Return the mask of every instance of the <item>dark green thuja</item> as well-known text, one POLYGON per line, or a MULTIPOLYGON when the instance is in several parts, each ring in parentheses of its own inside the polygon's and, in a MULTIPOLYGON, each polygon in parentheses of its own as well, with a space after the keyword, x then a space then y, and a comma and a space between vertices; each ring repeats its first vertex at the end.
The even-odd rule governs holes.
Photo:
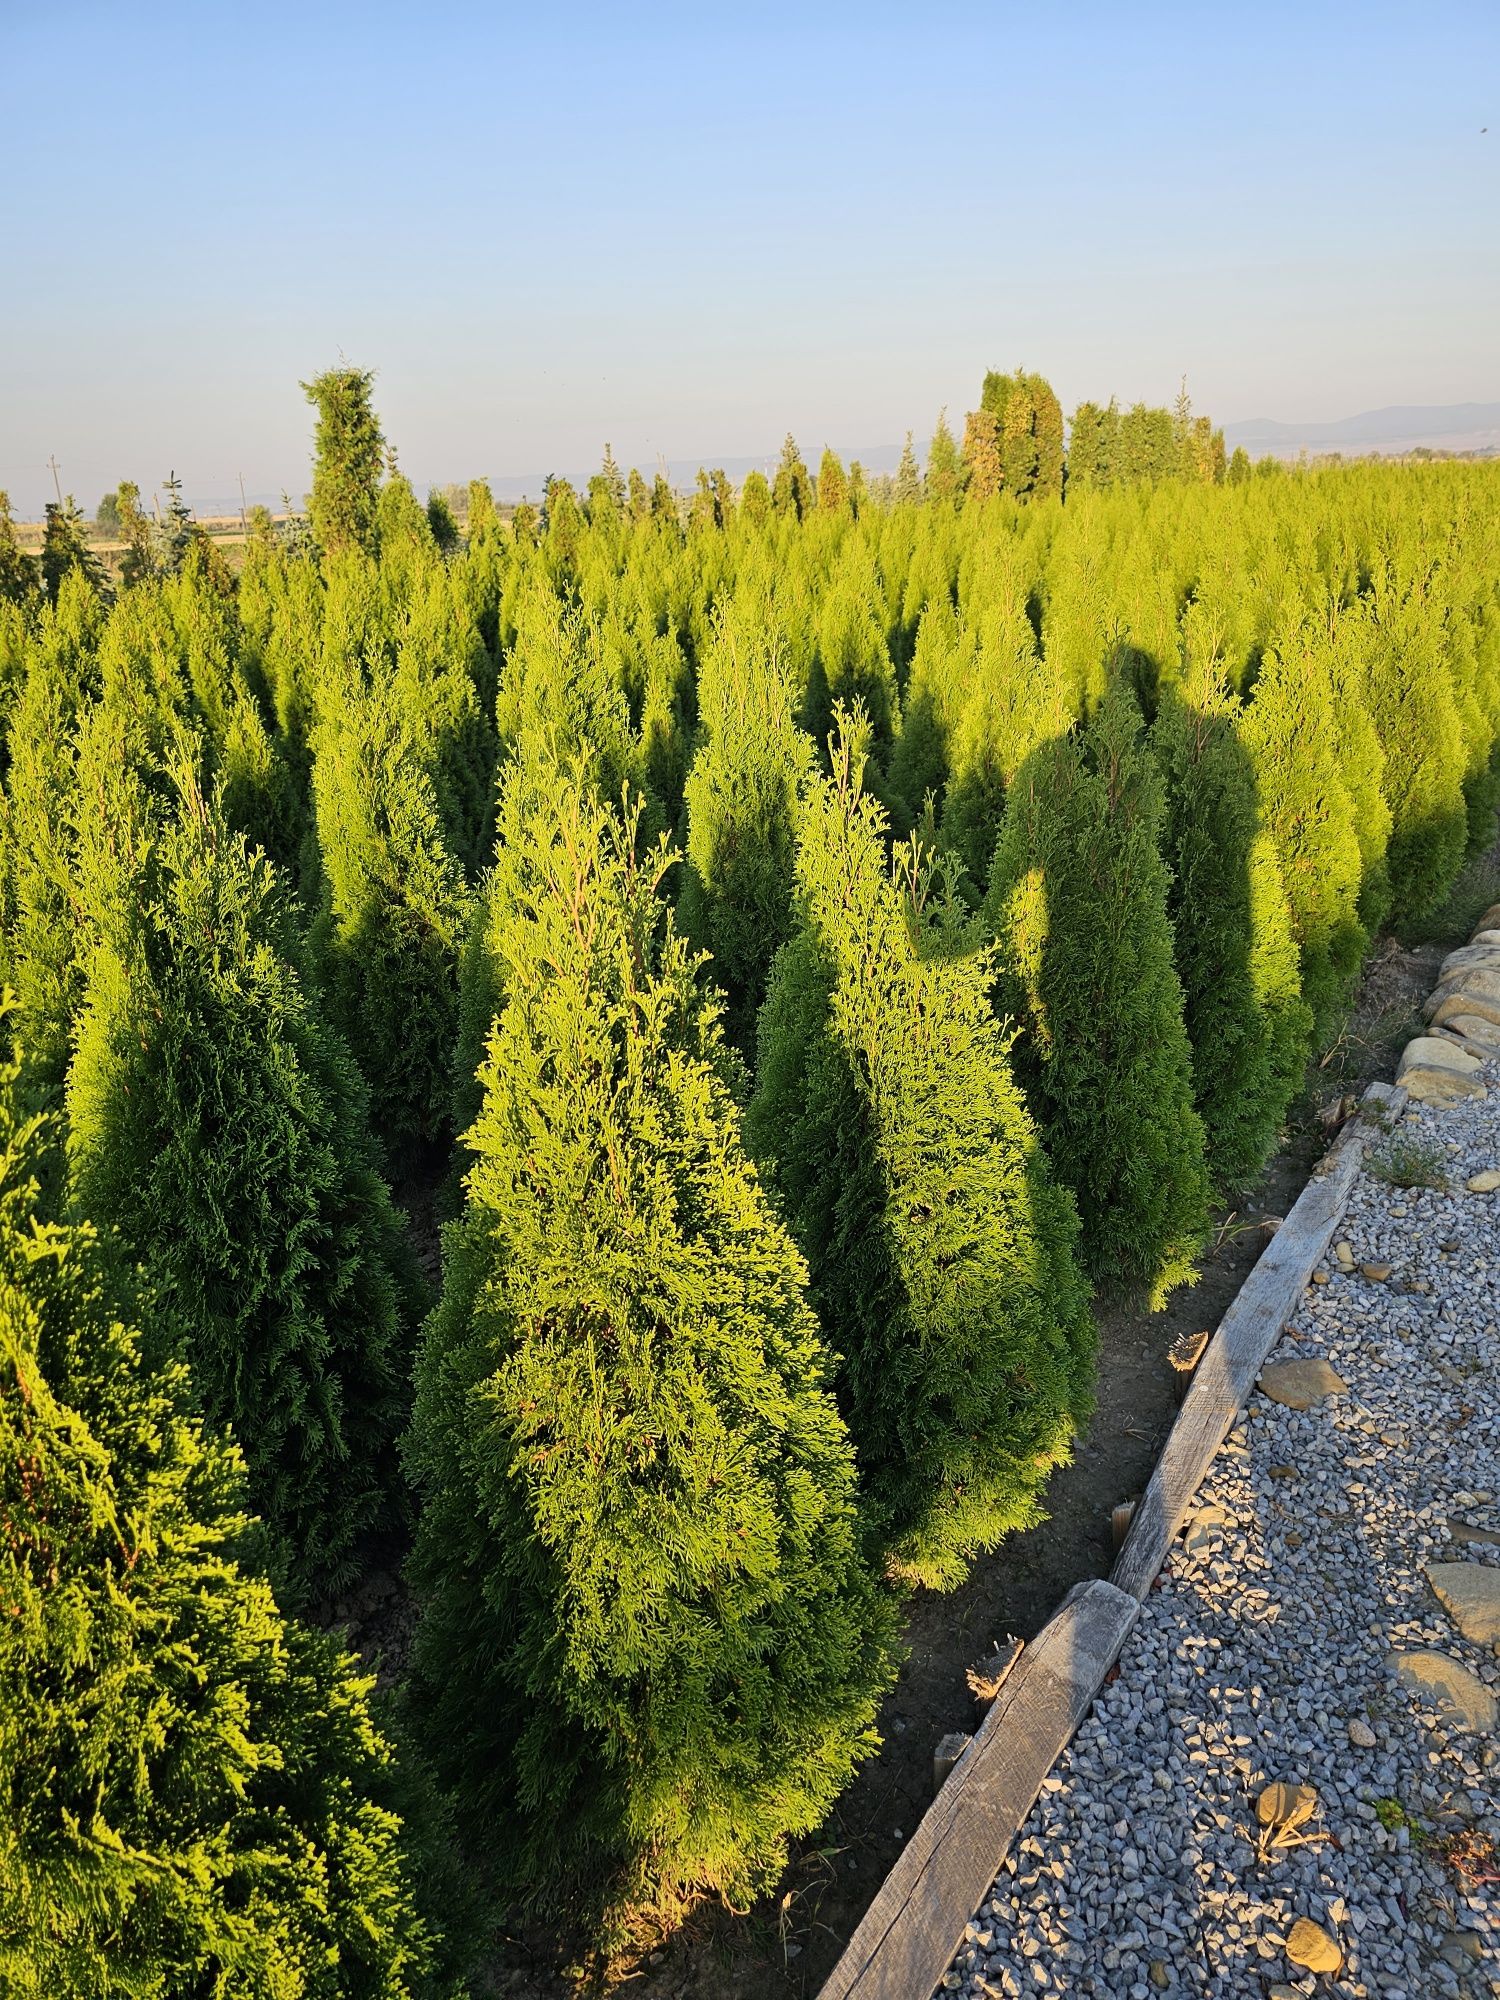
POLYGON ((805 1295, 805 1269, 744 1152, 716 1010, 660 894, 667 847, 638 848, 639 804, 612 811, 580 773, 534 757, 505 774, 495 879, 505 995, 484 1059, 463 1214, 447 1231, 444 1298, 424 1331, 408 1461, 424 1497, 413 1575, 423 1603, 415 1653, 419 1700, 434 1754, 511 1895, 670 1909, 700 1892, 746 1897, 776 1878, 790 1837, 816 1826, 873 1741, 870 1724, 888 1673, 889 1612, 857 1553, 853 1457, 825 1378, 830 1363, 805 1295))
POLYGON ((1168 902, 1193 1062, 1195 1101, 1203 1122, 1210 1173, 1220 1188, 1238 1189, 1256 1176, 1273 1148, 1309 1055, 1313 1016, 1301 997, 1298 950, 1274 844, 1262 825, 1254 765, 1240 737, 1241 705, 1225 685, 1216 660, 1192 667, 1181 689, 1164 685, 1150 739, 1165 782, 1166 812, 1162 846, 1170 877, 1168 902))
POLYGON ((384 439, 373 406, 373 372, 346 365, 326 371, 302 386, 308 402, 317 410, 312 491, 310 501, 312 530, 320 552, 329 556, 356 548, 372 554, 376 543, 381 476, 384 465, 384 439))
POLYGON ((809 1261, 820 1318, 841 1357, 839 1391, 858 1455, 873 1539, 895 1577, 941 1589, 960 1583, 973 1556, 1041 1517, 1040 1494, 1050 1469, 1063 1460, 1089 1397, 1093 1340, 1086 1289, 1073 1262, 1077 1220, 1070 1198, 1054 1184, 1007 1059, 1007 1038, 990 1012, 991 961, 916 843, 886 865, 884 813, 859 783, 859 747, 845 735, 831 742, 832 777, 808 782, 799 829, 796 890, 803 927, 778 955, 761 1021, 759 1079, 746 1124, 753 1148, 773 1169, 809 1261))
POLYGON ((310 941, 333 1019, 360 1057, 380 1132, 397 1147, 437 1138, 448 1129, 453 1062, 458 1030, 458 959, 472 904, 461 862, 448 843, 441 800, 428 763, 429 744, 420 719, 393 679, 362 686, 355 677, 328 675, 313 740, 312 786, 323 894, 310 941))
POLYGON ((333 1641, 284 1618, 256 1566, 260 1539, 245 1515, 243 1465, 223 1430, 190 1418, 187 1373, 151 1322, 158 1308, 114 1289, 119 1275, 87 1223, 47 1220, 38 1202, 38 1129, 16 1118, 13 1068, 0 1078, 0 1703, 0 1988, 13 2000, 239 1994, 310 2000, 457 2000, 460 1989, 423 1914, 418 1852, 395 1809, 392 1750, 371 1719, 370 1684, 333 1641))
POLYGON ((1077 1196, 1087 1260, 1099 1279, 1145 1283, 1154 1306, 1176 1285, 1191 1280, 1207 1224, 1208 1181, 1168 905, 1169 879, 1160 849, 1164 810, 1162 780, 1142 739, 1140 711, 1129 688, 1117 681, 1087 728, 1055 737, 1029 756, 1010 788, 985 904, 986 923, 998 946, 997 1006, 1022 1027, 1015 1057, 1059 1177, 1077 1196))
POLYGON ((295 968, 299 947, 269 864, 229 830, 184 760, 177 765, 175 810, 152 802, 129 774, 104 716, 87 736, 79 795, 99 802, 80 843, 79 871, 94 930, 67 1091, 70 1173, 82 1212, 116 1229, 128 1253, 150 1271, 164 1310, 191 1341, 187 1358, 201 1406, 215 1423, 229 1423, 245 1449, 254 1504, 287 1547, 298 1583, 323 1593, 347 1583, 362 1541, 400 1517, 392 1441, 406 1411, 402 1385, 415 1287, 399 1223, 373 1157, 366 1095, 347 1050, 320 1018, 295 968))
POLYGON ((773 637, 730 614, 720 626, 704 662, 699 683, 700 738, 685 788, 687 815, 686 865, 678 916, 690 940, 710 954, 713 975, 727 994, 730 1037, 749 1054, 771 961, 792 928, 794 829, 798 786, 812 759, 812 743, 796 728, 787 676, 773 637))
POLYGON ((0 603, 24 604, 34 595, 40 583, 40 572, 35 560, 21 549, 16 535, 9 495, 0 490, 0 603))

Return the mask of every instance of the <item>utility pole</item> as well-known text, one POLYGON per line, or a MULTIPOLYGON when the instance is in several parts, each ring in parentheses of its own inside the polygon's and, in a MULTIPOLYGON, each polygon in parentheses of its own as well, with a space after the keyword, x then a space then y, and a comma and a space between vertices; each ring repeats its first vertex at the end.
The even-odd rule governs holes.
POLYGON ((48 464, 53 475, 58 507, 62 509, 63 501, 59 476, 59 467, 54 454, 50 454, 48 464))
POLYGON ((248 540, 248 528, 243 473, 237 474, 241 499, 241 515, 242 531, 248 540))

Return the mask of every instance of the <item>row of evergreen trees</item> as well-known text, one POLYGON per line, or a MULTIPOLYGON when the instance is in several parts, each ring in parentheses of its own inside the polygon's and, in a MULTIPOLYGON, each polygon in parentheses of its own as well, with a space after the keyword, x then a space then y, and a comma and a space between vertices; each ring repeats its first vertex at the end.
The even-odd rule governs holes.
POLYGON ((0 974, 14 994, 0 1189, 5 1639, 28 1692, 0 1699, 11 1843, 0 1885, 0 1967, 31 1990, 427 1993, 455 1985, 467 1925, 447 1861, 446 1793, 470 1856, 506 1893, 676 1910, 697 1894, 756 1894, 870 1751, 906 1588, 952 1588, 976 1556, 1032 1520, 1090 1405, 1093 1283, 1165 1292, 1192 1277, 1214 1195, 1253 1179, 1381 924, 1431 911, 1494 822, 1500 725, 1500 509, 1489 469, 1364 470, 1222 486, 1194 475, 1058 500, 1056 412, 1036 377, 994 377, 982 400, 1010 473, 965 507, 832 505, 794 464, 761 516, 714 486, 686 523, 607 466, 582 503, 564 488, 507 522, 476 484, 463 532, 390 468, 365 376, 347 370, 308 386, 320 418, 310 527, 290 540, 259 522, 237 575, 190 525, 116 592, 81 559, 41 591, 23 566, 0 571, 0 974), (406 1548, 420 1617, 405 1707, 376 1726, 367 1689, 311 1624, 363 1568, 406 1548), (442 1184, 452 1203, 435 1299, 392 1191, 442 1184))

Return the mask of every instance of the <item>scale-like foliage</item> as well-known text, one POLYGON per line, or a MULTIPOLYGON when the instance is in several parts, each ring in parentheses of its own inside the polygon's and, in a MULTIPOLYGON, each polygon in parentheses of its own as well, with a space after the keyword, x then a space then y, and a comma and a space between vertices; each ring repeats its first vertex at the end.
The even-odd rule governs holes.
POLYGON ((182 1364, 145 1359, 167 1343, 138 1332, 135 1305, 110 1293, 91 1226, 44 1221, 37 1212, 35 1129, 16 1122, 9 1073, 0 1086, 0 1673, 0 1989, 14 2000, 181 2000, 181 1995, 240 1994, 287 2000, 423 2000, 438 1993, 438 1949, 416 1901, 417 1873, 392 1798, 391 1749, 371 1721, 368 1682, 333 1642, 285 1619, 253 1563, 258 1541, 243 1513, 242 1467, 231 1443, 184 1414, 189 1392, 182 1364))
POLYGON ((876 1540, 895 1575, 943 1589, 960 1582, 972 1557, 1038 1517, 1047 1472, 1067 1455, 1075 1423, 1088 1401, 1092 1334, 1085 1290, 1073 1262, 1077 1220, 1068 1197, 1052 1183, 988 1002, 992 968, 913 847, 894 876, 886 867, 884 814, 858 784, 855 747, 845 738, 833 747, 833 779, 809 783, 799 830, 797 880, 802 929, 778 956, 761 1022, 759 1080, 746 1125, 754 1150, 774 1167, 810 1265, 818 1310, 841 1359, 840 1392, 859 1458, 876 1540))
POLYGON ((496 876, 505 999, 485 1056, 464 1213, 447 1233, 444 1298, 424 1331, 409 1461, 425 1498, 413 1574, 425 1603, 417 1644, 420 1702, 433 1752, 510 1889, 671 1905, 700 1891, 746 1896, 775 1878, 789 1837, 815 1826, 872 1742, 870 1723, 885 1675, 888 1614, 857 1552, 853 1457, 824 1378, 829 1363, 804 1292, 805 1270, 743 1151, 716 1017, 658 892, 666 850, 637 855, 638 807, 614 813, 579 773, 537 759, 511 768, 504 783, 496 876))
POLYGON ((448 846, 437 792, 417 724, 391 682, 362 687, 351 681, 338 701, 329 687, 314 737, 313 794, 323 885, 322 905, 312 930, 312 946, 334 1021, 358 1055, 382 1134, 396 1145, 436 1138, 447 1126, 458 1024, 458 960, 472 905, 461 862, 448 846))
POLYGON ((374 1162, 365 1092, 346 1050, 320 1019, 291 962, 296 949, 269 865, 250 851, 183 772, 180 809, 166 817, 133 795, 111 805, 88 830, 80 866, 95 927, 67 1092, 69 1163, 82 1212, 116 1229, 128 1255, 147 1267, 162 1299, 161 1327, 180 1326, 197 1396, 212 1420, 231 1425, 248 1458, 253 1503, 287 1545, 298 1583, 317 1592, 347 1581, 361 1539, 400 1513, 393 1482, 393 1438, 405 1414, 401 1383, 413 1289, 398 1222, 374 1162))
POLYGON ((1053 739, 1026 761, 1010 790, 986 899, 986 922, 999 947, 998 1006, 1022 1026, 1016 1056, 1056 1171, 1078 1200, 1086 1258, 1098 1277, 1144 1282, 1155 1305, 1177 1284, 1192 1280, 1207 1221, 1207 1172, 1168 906, 1168 874, 1159 849, 1164 809, 1160 776, 1141 739, 1139 710, 1129 689, 1117 682, 1088 727, 1053 739))
POLYGON ((1358 915, 1365 868, 1350 790, 1343 773, 1338 730, 1323 654, 1310 646, 1288 656, 1275 652, 1265 655, 1245 717, 1243 738, 1255 764, 1263 821, 1276 845, 1301 957, 1303 994, 1313 1011, 1317 1038, 1326 1040, 1348 998, 1369 938, 1358 915))
POLYGON ((679 905, 680 922, 692 942, 710 954, 713 975, 727 992, 732 1039, 748 1051, 772 958, 792 928, 794 823, 798 785, 811 760, 812 745, 795 727, 790 689, 780 659, 764 637, 727 621, 713 642, 700 679, 700 742, 686 782, 687 863, 679 905))
POLYGON ((1212 662, 1194 669, 1181 691, 1165 687, 1150 739, 1165 780, 1166 806, 1163 851, 1171 875, 1168 901, 1193 1061, 1195 1099, 1205 1130, 1209 1168, 1218 1186, 1234 1190, 1255 1177, 1272 1149, 1308 1057, 1313 1019, 1301 997, 1299 957, 1275 848, 1262 825, 1253 764, 1240 738, 1241 709, 1212 662))

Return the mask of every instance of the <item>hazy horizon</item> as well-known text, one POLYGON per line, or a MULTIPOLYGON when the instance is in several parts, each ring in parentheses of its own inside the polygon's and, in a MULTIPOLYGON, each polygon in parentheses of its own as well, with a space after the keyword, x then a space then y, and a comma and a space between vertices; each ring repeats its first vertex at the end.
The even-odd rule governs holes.
POLYGON ((18 171, 0 348, 7 383, 0 482, 29 516, 53 493, 48 458, 83 505, 128 476, 150 491, 174 467, 191 496, 305 486, 312 420, 297 383, 343 355, 376 371, 379 414, 415 484, 593 466, 607 438, 623 465, 765 459, 791 429, 808 456, 926 437, 941 406, 958 428, 988 366, 1046 372, 1068 410, 1082 397, 1170 402, 1181 378, 1215 422, 1333 420, 1388 405, 1493 401, 1500 392, 1500 124, 1487 97, 1500 53, 1500 15, 1491 8, 1264 10, 1245 24, 1175 8, 1076 8, 1045 22, 994 9, 764 11, 745 29, 658 6, 638 22, 588 7, 557 19, 460 6, 431 21, 376 7, 207 15, 168 4, 143 17, 65 3, 8 19, 0 107, 18 171))

